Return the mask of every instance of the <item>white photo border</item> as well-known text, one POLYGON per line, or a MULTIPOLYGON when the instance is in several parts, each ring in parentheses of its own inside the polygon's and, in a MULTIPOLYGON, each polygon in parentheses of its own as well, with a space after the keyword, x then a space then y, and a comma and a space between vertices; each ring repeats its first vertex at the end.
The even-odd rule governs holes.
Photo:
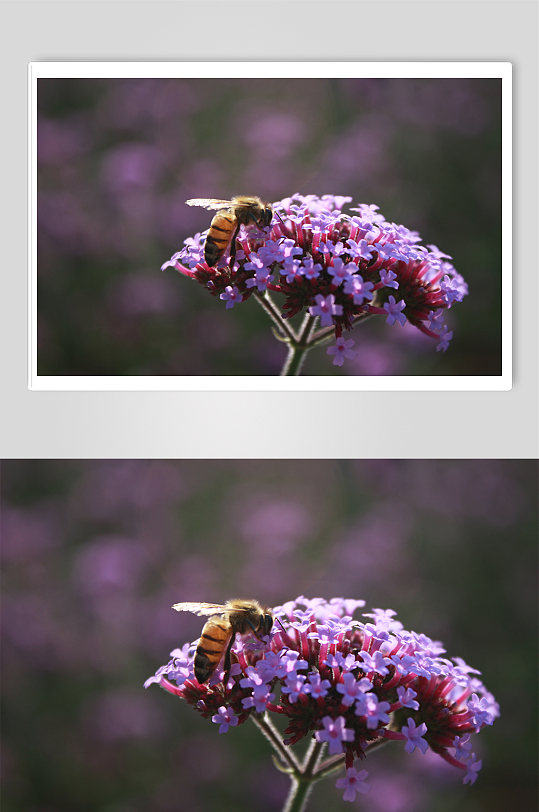
POLYGON ((348 61, 275 61, 215 62, 201 61, 167 62, 30 62, 28 68, 28 200, 28 389, 44 391, 243 391, 247 390, 288 391, 509 391, 512 387, 512 64, 507 61, 374 62, 348 61), (502 82, 502 370, 499 376, 213 376, 44 376, 37 373, 37 79, 45 78, 241 78, 255 78, 395 78, 500 78, 502 82))

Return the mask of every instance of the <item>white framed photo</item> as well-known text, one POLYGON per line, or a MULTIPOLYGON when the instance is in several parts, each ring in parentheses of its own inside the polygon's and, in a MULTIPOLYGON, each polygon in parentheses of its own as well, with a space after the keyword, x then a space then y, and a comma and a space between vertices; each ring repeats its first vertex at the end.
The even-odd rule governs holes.
POLYGON ((39 390, 278 390, 363 391, 509 390, 512 385, 511 305, 512 301, 512 65, 507 62, 32 62, 29 66, 29 388, 39 390))

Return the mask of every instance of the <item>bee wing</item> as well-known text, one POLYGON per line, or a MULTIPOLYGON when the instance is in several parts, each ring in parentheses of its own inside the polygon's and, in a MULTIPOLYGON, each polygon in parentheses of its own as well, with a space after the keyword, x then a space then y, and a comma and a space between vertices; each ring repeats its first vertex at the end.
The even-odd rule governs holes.
POLYGON ((190 206, 198 206, 203 207, 207 209, 213 209, 217 210, 232 205, 232 200, 207 199, 190 199, 186 201, 186 204, 190 206))
POLYGON ((228 610, 226 606, 219 604, 196 602, 181 602, 173 605, 172 608, 179 612, 184 611, 191 612, 199 616, 219 614, 225 614, 228 610))

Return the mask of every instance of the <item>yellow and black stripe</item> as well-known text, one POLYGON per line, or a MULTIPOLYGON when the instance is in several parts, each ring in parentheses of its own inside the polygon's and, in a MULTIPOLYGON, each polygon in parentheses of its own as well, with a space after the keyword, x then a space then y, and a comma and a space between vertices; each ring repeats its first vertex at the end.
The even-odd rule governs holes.
POLYGON ((218 615, 209 619, 204 626, 200 638, 195 655, 194 664, 194 669, 195 677, 201 685, 208 680, 215 670, 227 645, 231 641, 232 635, 232 629, 229 623, 218 615))
POLYGON ((215 265, 223 255, 230 241, 231 235, 238 224, 237 219, 232 211, 224 209, 217 212, 217 214, 213 217, 208 234, 206 238, 204 250, 204 257, 206 262, 210 267, 215 265))

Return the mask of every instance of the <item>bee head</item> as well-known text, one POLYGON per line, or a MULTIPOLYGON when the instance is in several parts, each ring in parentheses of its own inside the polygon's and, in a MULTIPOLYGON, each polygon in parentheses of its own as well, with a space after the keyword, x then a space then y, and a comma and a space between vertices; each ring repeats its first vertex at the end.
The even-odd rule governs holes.
POLYGON ((273 210, 271 205, 267 204, 263 210, 261 216, 261 226, 270 226, 273 216, 273 210))
POLYGON ((261 629, 263 636, 268 635, 273 625, 273 616, 267 612, 263 617, 261 624, 261 629))

